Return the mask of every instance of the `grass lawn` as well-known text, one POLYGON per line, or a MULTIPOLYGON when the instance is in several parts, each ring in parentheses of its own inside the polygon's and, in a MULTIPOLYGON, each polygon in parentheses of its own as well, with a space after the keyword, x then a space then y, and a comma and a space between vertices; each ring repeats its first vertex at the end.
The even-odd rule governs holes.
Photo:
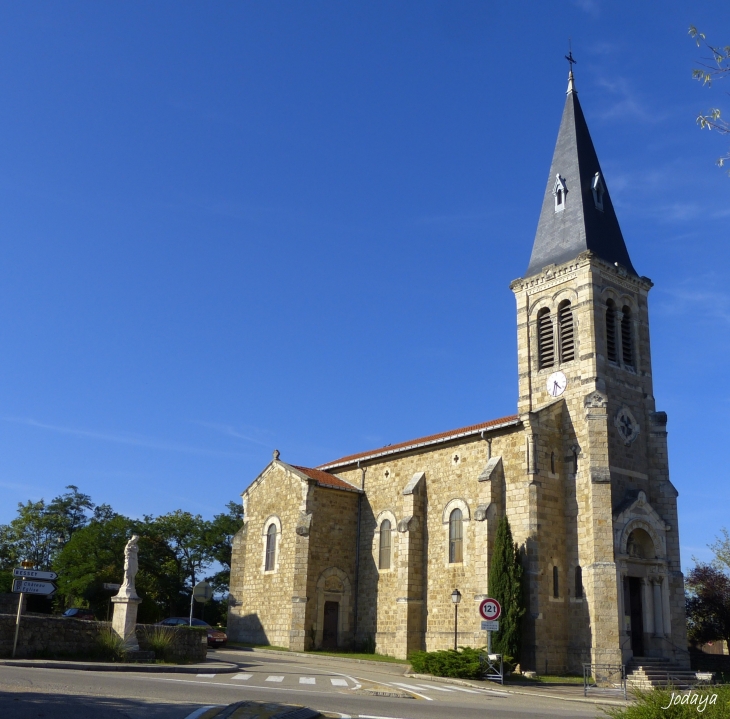
MULTIPOLYGON (((313 650, 306 652, 308 654, 335 657, 357 659, 390 663, 408 664, 408 661, 388 656, 368 653, 337 651, 331 651, 313 650)), ((234 647, 273 650, 277 651, 288 652, 287 648, 270 645, 262 645, 233 642, 229 642, 227 646, 234 647)))

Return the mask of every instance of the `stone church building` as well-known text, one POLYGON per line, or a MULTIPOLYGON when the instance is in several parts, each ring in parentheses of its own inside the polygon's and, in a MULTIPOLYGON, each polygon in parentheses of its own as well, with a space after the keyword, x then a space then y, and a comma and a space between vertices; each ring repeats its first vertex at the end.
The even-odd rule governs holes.
POLYGON ((277 453, 243 494, 244 525, 234 539, 228 629, 231 640, 284 646, 294 650, 374 641, 378 652, 403 657, 413 650, 454 647, 453 589, 460 590, 458 644, 477 646, 487 644, 476 607, 489 594, 488 573, 498 520, 506 513, 516 542, 524 548, 526 612, 523 630, 522 667, 556 672, 580 670, 583 662, 623 664, 635 656, 663 657, 680 665, 688 665, 683 584, 680 563, 676 490, 668 477, 667 414, 656 409, 653 395, 648 300, 652 282, 634 270, 570 73, 568 91, 530 260, 523 277, 511 282, 517 305, 518 404, 514 415, 336 459, 312 469, 287 462, 277 453))

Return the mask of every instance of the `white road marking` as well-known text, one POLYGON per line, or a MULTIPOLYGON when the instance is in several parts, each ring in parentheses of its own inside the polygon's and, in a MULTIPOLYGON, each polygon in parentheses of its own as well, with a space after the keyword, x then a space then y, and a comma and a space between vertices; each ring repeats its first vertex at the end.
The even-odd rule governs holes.
POLYGON ((433 690, 445 692, 450 692, 453 690, 440 687, 424 685, 417 685, 424 689, 429 690, 433 690))
POLYGON ((201 674, 196 674, 196 677, 205 678, 211 678, 211 679, 216 677, 216 674, 200 673, 201 674))
POLYGON ((471 689, 467 689, 462 687, 451 685, 451 689, 467 693, 480 693, 479 691, 471 689))
POLYGON ((302 684, 312 684, 310 685, 316 684, 316 678, 314 677, 300 677, 299 679, 299 683, 302 684))
POLYGON ((386 717, 382 716, 364 715, 358 715, 360 719, 399 719, 401 718, 386 717))
POLYGON ((280 675, 269 675, 265 681, 270 682, 281 682, 284 680, 284 676, 280 675))
POLYGON ((253 675, 251 674, 241 673, 233 676, 232 679, 237 680, 246 681, 250 679, 253 675))
POLYGON ((183 719, 197 719, 203 714, 209 710, 215 707, 215 705, 211 705, 209 706, 204 706, 196 710, 190 714, 183 719))
POLYGON ((330 680, 332 685, 335 686, 343 686, 347 687, 348 685, 346 680, 338 678, 331 678, 330 680))

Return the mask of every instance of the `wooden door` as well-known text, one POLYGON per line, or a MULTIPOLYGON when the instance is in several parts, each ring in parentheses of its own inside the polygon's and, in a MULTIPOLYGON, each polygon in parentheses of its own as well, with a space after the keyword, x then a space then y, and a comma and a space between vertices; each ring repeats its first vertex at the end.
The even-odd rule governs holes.
POLYGON ((324 605, 324 617, 322 647, 325 648, 337 648, 338 618, 339 620, 339 602, 333 601, 326 601, 324 605))

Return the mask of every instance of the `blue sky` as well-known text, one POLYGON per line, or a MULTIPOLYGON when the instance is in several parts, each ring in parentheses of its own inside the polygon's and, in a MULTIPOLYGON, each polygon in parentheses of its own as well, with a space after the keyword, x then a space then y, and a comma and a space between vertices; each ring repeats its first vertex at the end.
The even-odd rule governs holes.
POLYGON ((681 535, 685 565, 728 523, 727 413, 730 408, 730 292, 727 281, 730 179, 713 164, 730 143, 695 126, 697 113, 730 101, 721 85, 708 90, 691 80, 692 63, 702 55, 686 34, 691 22, 720 44, 730 44, 730 6, 725 2, 370 2, 3 3, 0 7, 0 436, 0 523, 12 518, 17 501, 57 495, 70 483, 132 517, 182 508, 210 517, 240 493, 280 448, 283 460, 311 466, 345 454, 514 413, 517 395, 515 306, 509 283, 526 270, 565 95, 567 38, 572 37, 577 86, 634 265, 656 283, 649 298, 657 408, 668 412, 672 480, 680 491, 681 535))

